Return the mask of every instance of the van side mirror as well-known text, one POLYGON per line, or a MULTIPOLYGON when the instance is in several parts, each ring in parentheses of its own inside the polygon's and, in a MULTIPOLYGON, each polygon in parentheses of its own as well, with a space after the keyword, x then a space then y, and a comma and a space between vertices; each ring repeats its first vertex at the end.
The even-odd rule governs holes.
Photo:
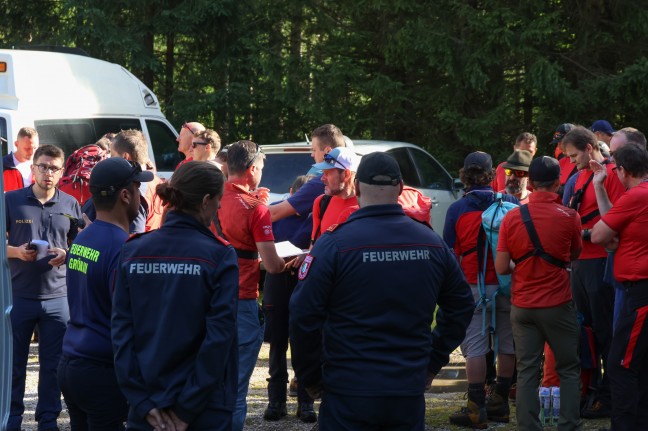
POLYGON ((452 191, 456 198, 463 196, 465 188, 466 188, 465 184, 461 182, 459 178, 453 178, 452 189, 452 191))

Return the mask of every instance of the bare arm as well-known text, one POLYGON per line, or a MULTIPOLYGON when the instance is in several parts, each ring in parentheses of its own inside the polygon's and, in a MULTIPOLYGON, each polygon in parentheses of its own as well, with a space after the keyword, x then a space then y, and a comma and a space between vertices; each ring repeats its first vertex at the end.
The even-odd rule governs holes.
POLYGON ((292 215, 296 214, 296 210, 290 204, 287 200, 281 202, 274 205, 270 205, 268 208, 270 213, 272 222, 288 217, 292 215))
POLYGON ((506 251, 498 251, 496 257, 495 265, 495 269, 498 274, 504 275, 511 274, 514 267, 513 263, 510 256, 510 253, 506 251))
POLYGON ((268 241, 266 242, 256 242, 256 246, 259 253, 263 262, 263 264, 267 272, 273 274, 282 272, 286 269, 287 265, 284 260, 284 259, 278 256, 274 243, 275 242, 268 241))
POLYGON ((605 181, 607 177, 607 170, 605 166, 594 160, 590 160, 590 166, 593 172, 594 176, 592 181, 594 186, 598 206, 601 216, 605 215, 609 211, 612 206, 612 202, 610 200, 606 189, 605 188, 605 181))
POLYGON ((603 220, 599 220, 595 225, 591 231, 591 242, 603 246, 609 250, 615 250, 618 246, 617 232, 611 229, 603 220))
POLYGON ((31 262, 36 260, 37 250, 32 250, 27 248, 27 243, 20 246, 11 246, 7 245, 7 258, 14 258, 22 260, 27 262, 31 262))

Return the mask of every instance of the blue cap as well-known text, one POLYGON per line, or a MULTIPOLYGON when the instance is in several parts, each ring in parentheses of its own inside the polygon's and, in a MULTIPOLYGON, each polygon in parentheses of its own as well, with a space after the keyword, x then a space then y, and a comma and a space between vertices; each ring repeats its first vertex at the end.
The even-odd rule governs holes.
POLYGON ((590 130, 593 132, 602 132, 606 134, 611 135, 616 131, 608 121, 604 120, 597 120, 591 125, 590 130))

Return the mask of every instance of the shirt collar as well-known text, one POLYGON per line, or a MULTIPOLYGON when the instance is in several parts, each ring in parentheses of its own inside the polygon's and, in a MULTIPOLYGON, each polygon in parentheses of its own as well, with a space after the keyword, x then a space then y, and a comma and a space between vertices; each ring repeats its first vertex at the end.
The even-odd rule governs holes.
POLYGON ((562 204, 560 197, 557 193, 542 191, 535 191, 530 194, 529 199, 529 203, 536 203, 540 202, 547 203, 557 203, 562 204))

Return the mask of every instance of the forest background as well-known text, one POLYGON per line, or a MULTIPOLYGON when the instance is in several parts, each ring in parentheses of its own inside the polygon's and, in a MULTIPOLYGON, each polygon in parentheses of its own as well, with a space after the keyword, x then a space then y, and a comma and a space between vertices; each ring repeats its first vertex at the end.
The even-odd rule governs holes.
POLYGON ((644 98, 648 84, 648 5, 646 0, 186 0, 0 0, 0 44, 3 48, 54 45, 82 48, 94 57, 124 65, 157 93, 166 116, 176 127, 186 120, 197 120, 218 131, 226 144, 245 137, 262 144, 298 141, 319 124, 333 122, 352 138, 403 140, 426 148, 455 174, 465 154, 478 148, 502 161, 511 151, 514 138, 524 130, 538 135, 540 154, 553 153, 548 144, 558 124, 568 121, 588 126, 596 119, 607 119, 616 127, 633 126, 648 132, 648 97, 644 98))

